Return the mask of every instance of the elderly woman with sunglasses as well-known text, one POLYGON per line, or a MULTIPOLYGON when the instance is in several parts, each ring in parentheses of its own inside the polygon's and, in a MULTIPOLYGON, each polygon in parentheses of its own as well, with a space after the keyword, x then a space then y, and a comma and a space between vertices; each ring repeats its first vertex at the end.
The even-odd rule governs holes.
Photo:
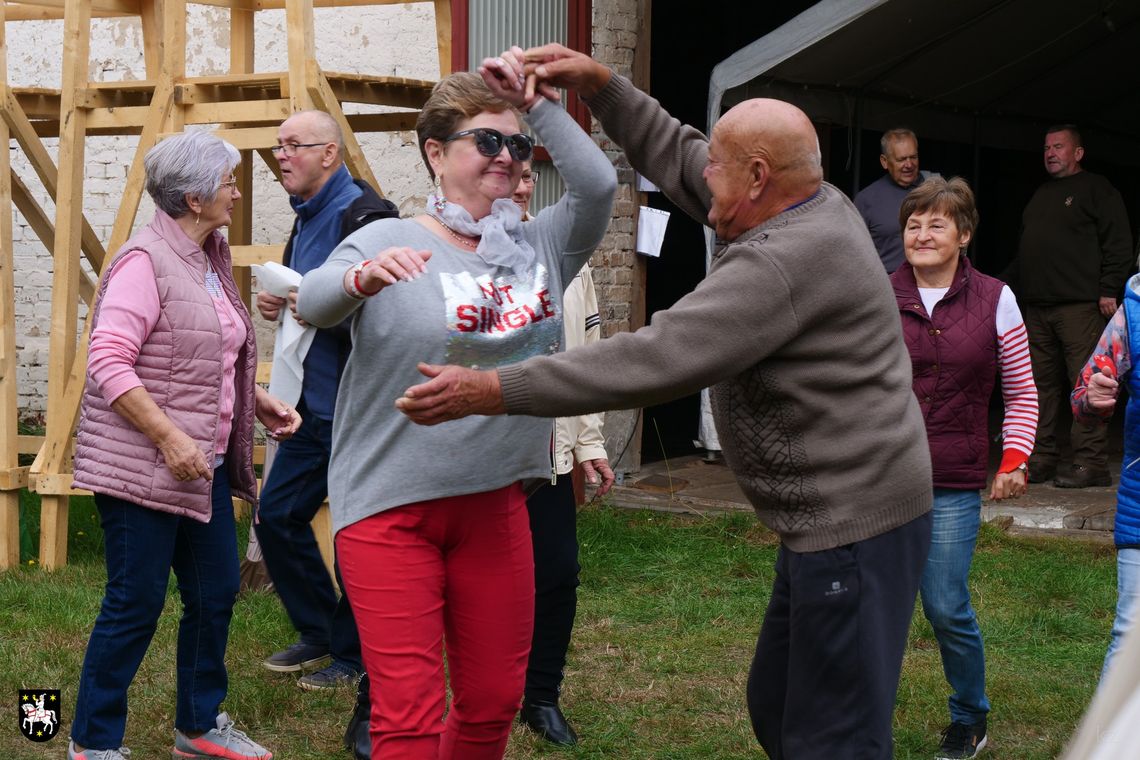
POLYGON ((394 400, 420 376, 416 361, 426 354, 433 363, 490 367, 560 350, 563 339, 562 293, 604 235, 617 181, 610 161, 560 106, 524 89, 521 49, 514 49, 484 61, 479 73, 453 73, 437 85, 416 122, 419 144, 428 172, 439 183, 421 217, 374 222, 345 240, 323 266, 307 274, 299 290, 298 315, 316 326, 332 325, 354 313, 353 348, 340 387, 334 421, 329 491, 340 567, 359 627, 365 668, 372 681, 372 759, 501 759, 523 689, 534 615, 534 567, 524 488, 552 478, 551 421, 528 417, 477 417, 438 427, 418 427, 394 408, 394 400), (520 114, 545 143, 569 190, 558 202, 527 222, 511 197, 534 146, 520 124, 520 114), (444 647, 453 696, 445 725, 444 647))
POLYGON ((232 173, 240 158, 235 147, 203 131, 193 131, 165 139, 145 155, 146 189, 156 205, 155 215, 108 262, 95 303, 88 362, 74 461, 74 487, 92 490, 102 523, 107 571, 106 592, 85 653, 68 753, 69 760, 120 760, 130 754, 122 745, 128 712, 127 690, 148 648, 165 602, 170 569, 174 569, 183 610, 178 632, 174 758, 268 759, 273 755, 236 728, 221 706, 227 692, 225 654, 230 620, 238 588, 238 562, 232 495, 253 502, 256 490, 252 459, 254 417, 276 438, 289 437, 301 423, 296 412, 255 385, 257 354, 252 323, 232 275, 229 247, 219 228, 229 224, 239 194, 232 173))

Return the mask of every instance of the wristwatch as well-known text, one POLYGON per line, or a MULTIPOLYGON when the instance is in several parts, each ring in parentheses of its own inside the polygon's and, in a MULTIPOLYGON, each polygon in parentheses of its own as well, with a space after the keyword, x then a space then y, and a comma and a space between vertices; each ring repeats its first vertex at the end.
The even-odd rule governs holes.
POLYGON ((1023 473, 1027 474, 1028 470, 1028 464, 1025 462, 1021 462, 1023 463, 1019 464, 1015 471, 1019 471, 1023 473))

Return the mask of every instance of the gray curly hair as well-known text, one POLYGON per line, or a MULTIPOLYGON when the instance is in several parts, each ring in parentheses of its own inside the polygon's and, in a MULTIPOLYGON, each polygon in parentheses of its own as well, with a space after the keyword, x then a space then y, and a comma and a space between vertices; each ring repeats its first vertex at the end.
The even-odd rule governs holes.
POLYGON ((221 186, 223 174, 231 173, 240 161, 240 153, 234 146, 204 130, 193 130, 166 138, 150 149, 144 157, 147 191, 157 207, 173 218, 180 218, 190 212, 186 197, 194 196, 204 203, 212 202, 221 186))

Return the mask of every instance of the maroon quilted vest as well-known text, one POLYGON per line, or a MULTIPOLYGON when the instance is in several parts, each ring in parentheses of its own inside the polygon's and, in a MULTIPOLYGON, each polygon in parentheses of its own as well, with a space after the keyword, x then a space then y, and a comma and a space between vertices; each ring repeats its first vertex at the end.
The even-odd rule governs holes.
POLYGON ((998 347, 996 324, 996 308, 1003 286, 1002 282, 976 271, 965 256, 960 256, 957 272, 949 290, 929 316, 920 298, 912 266, 906 262, 890 276, 901 316, 905 341, 912 361, 913 388, 924 417, 932 461, 934 487, 980 490, 986 483, 988 447, 988 406, 997 375, 998 347))

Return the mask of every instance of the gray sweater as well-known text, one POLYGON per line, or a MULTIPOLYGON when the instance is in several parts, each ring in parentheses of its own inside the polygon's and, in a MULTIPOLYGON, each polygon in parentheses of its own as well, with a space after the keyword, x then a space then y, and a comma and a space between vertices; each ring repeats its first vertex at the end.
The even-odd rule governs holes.
POLYGON ((487 368, 562 349, 562 292, 601 240, 610 218, 617 177, 609 160, 562 108, 542 101, 525 118, 547 147, 568 189, 564 197, 523 226, 524 235, 537 254, 535 267, 521 274, 487 264, 478 255, 455 247, 412 220, 386 219, 368 225, 347 238, 320 267, 305 276, 298 294, 298 315, 318 327, 333 325, 353 314, 353 348, 341 381, 333 424, 333 443, 329 474, 329 496, 334 531, 386 509, 420 501, 494 490, 520 480, 551 478, 551 421, 534 417, 472 417, 432 427, 417 426, 393 407, 407 387, 426 380, 416 369, 417 361, 487 368), (349 267, 393 245, 432 251, 424 277, 388 287, 362 302, 345 293, 342 278, 349 267))
MULTIPOLYGON (((560 416, 656 404, 712 385, 714 419, 727 460, 759 516, 794 551, 820 551, 882 534, 927 513, 932 501, 931 468, 922 417, 911 387, 911 370, 892 290, 860 215, 842 193, 826 182, 815 196, 718 248, 706 279, 670 309, 656 313, 650 326, 557 356, 536 358, 498 370, 509 413, 560 416)), ((705 221, 710 199, 701 173, 707 162, 707 139, 696 130, 682 125, 626 80, 617 76, 589 103, 608 135, 626 151, 629 161, 693 218, 705 221)))

